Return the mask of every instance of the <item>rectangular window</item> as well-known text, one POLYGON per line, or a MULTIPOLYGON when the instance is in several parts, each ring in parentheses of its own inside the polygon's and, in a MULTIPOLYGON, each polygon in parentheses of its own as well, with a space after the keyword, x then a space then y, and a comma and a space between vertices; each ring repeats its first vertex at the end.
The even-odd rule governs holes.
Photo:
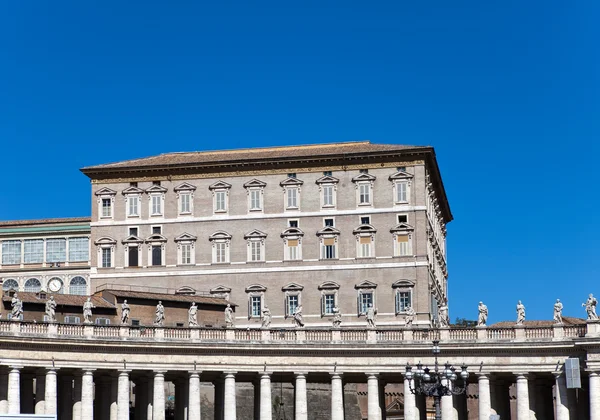
POLYGON ((109 198, 102 198, 101 201, 101 217, 108 218, 112 217, 112 200, 109 198))
POLYGON ((286 296, 286 316, 292 316, 294 313, 299 304, 299 296, 297 295, 290 295, 286 296))
POLYGON ((327 185, 323 186, 323 206, 334 206, 334 187, 331 185, 327 185))
POLYGON ((396 185, 396 202, 408 202, 407 197, 408 183, 406 182, 397 182, 396 185))
POLYGON ((260 210, 262 209, 261 202, 261 191, 259 190, 250 190, 250 210, 260 210))
POLYGON ((151 195, 151 215, 162 215, 162 195, 151 195))
POLYGON ((371 257, 371 244, 372 242, 371 237, 360 237, 359 239, 359 243, 360 257, 371 257))
POLYGON ((298 208, 298 189, 296 188, 288 188, 287 191, 287 208, 298 208))
POLYGON ((334 313, 335 303, 335 293, 327 293, 322 296, 322 311, 324 315, 330 315, 334 313))
POLYGON ((2 242, 2 264, 10 265, 11 264, 21 264, 21 249, 22 245, 20 240, 9 240, 2 242))
POLYGON ((298 228, 299 225, 299 221, 296 219, 291 219, 289 220, 288 221, 288 227, 298 228))
POLYGON ((366 184, 362 183, 364 184, 359 184, 359 203, 362 204, 370 204, 371 200, 370 199, 370 184, 366 184))
POLYGON ((44 239, 33 239, 31 240, 24 240, 24 264, 37 263, 43 263, 43 255, 44 239))
POLYGON ((288 173, 287 176, 289 178, 295 178, 293 179, 297 178, 297 174, 295 173, 288 173))
POLYGON ((129 235, 130 236, 138 236, 138 228, 136 227, 131 227, 128 229, 129 235))
POLYGON ((412 307, 412 292, 405 290, 397 290, 396 295, 396 313, 402 313, 406 311, 408 307, 412 307))
POLYGON ((86 237, 79 237, 75 238, 68 238, 69 250, 69 262, 84 262, 89 260, 89 239, 86 237))
POLYGON ((360 224, 362 225, 366 224, 370 224, 371 223, 370 218, 370 216, 361 216, 360 219, 360 224))
POLYGON ((110 248, 102 248, 101 251, 101 266, 104 268, 110 268, 112 265, 112 249, 110 248))
POLYGON ((253 261, 260 261, 262 260, 261 249, 261 243, 258 241, 251 241, 250 243, 251 251, 250 260, 253 261))
POLYGON ((227 210, 226 207, 226 192, 224 191, 216 191, 215 194, 215 211, 219 212, 223 212, 227 210))
POLYGON ((139 216, 139 197, 137 196, 128 196, 127 199, 127 207, 128 211, 127 215, 131 217, 132 216, 139 216))
POLYGON ((287 241, 288 253, 288 259, 291 260, 298 260, 299 258, 299 240, 297 239, 288 239, 287 241))
POLYGON ((368 169, 361 169, 360 168, 359 173, 364 174, 368 174, 368 169))
POLYGON ((335 239, 333 238, 327 238, 323 239, 323 252, 322 250, 323 259, 335 259, 336 257, 336 250, 335 239))
POLYGON ((226 250, 227 244, 224 242, 216 242, 215 245, 215 262, 218 263, 226 263, 227 261, 226 254, 226 250))
POLYGON ((66 239, 62 238, 56 239, 47 239, 46 244, 46 262, 62 262, 66 261, 66 239))
POLYGON ((261 317, 262 304, 261 303, 261 296, 251 296, 251 317, 261 317))
POLYGON ((129 246, 128 249, 128 266, 131 267, 138 267, 139 265, 139 252, 138 247, 134 245, 135 246, 129 246))
POLYGON ((162 265, 162 246, 160 245, 153 245, 151 249, 152 257, 152 265, 154 266, 158 266, 162 265))
POLYGON ((152 226, 152 234, 157 234, 161 235, 162 234, 162 230, 161 226, 152 226))
POLYGON ((399 223, 407 223, 408 221, 408 216, 406 215, 397 215, 398 224, 399 223))
POLYGON ((191 256, 192 248, 191 244, 182 244, 181 247, 181 263, 184 264, 191 264, 192 262, 191 256))
POLYGON ((323 174, 325 176, 332 176, 332 171, 324 171, 323 174))
POLYGON ((369 307, 374 305, 373 298, 373 293, 364 291, 359 293, 359 310, 360 314, 365 314, 367 311, 369 307))
POLYGON ((328 218, 324 219, 324 226, 327 227, 333 227, 334 225, 334 219, 332 218, 328 218))
POLYGON ((181 193, 180 196, 180 214, 190 214, 191 212, 191 194, 189 193, 181 193))
POLYGON ((410 247, 409 236, 407 235, 397 235, 396 244, 397 242, 397 255, 400 256, 405 256, 410 254, 410 247))

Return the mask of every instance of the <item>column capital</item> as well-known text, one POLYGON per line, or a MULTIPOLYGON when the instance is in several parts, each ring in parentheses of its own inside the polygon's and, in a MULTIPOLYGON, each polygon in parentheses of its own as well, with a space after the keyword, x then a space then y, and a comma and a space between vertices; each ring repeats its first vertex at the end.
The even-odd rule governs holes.
POLYGON ((295 377, 306 377, 307 374, 308 376, 308 372, 294 372, 295 377))
POLYGON ((515 374, 517 380, 527 380, 529 379, 529 375, 528 373, 520 372, 518 373, 514 373, 514 376, 515 374))
POLYGON ((477 379, 490 379, 490 373, 484 372, 478 372, 474 374, 479 378, 477 379))
POLYGON ((342 373, 332 372, 334 373, 330 373, 331 378, 334 379, 342 379, 343 375, 343 373, 342 373))
POLYGON ((83 368, 82 367, 81 372, 84 375, 88 374, 92 374, 97 370, 94 368, 83 368))
POLYGON ((264 378, 268 378, 270 379, 271 374, 272 376, 272 372, 268 372, 269 371, 265 372, 260 372, 260 374, 259 375, 261 379, 264 378))
POLYGON ((202 372, 203 371, 195 370, 191 370, 193 371, 188 371, 189 376, 200 376, 202 372))
POLYGON ((118 372, 119 376, 126 375, 127 375, 133 370, 129 369, 119 369, 118 372))
POLYGON ((12 371, 16 370, 20 370, 24 368, 24 366, 20 365, 9 365, 9 370, 12 371))
POLYGON ((375 379, 379 379, 380 375, 380 373, 366 373, 368 379, 375 378, 375 379))
POLYGON ((600 375, 600 372, 596 371, 589 371, 588 374, 589 377, 596 377, 600 375))
POLYGON ((164 376, 164 374, 168 371, 164 370, 154 370, 152 371, 153 375, 151 376, 164 376))

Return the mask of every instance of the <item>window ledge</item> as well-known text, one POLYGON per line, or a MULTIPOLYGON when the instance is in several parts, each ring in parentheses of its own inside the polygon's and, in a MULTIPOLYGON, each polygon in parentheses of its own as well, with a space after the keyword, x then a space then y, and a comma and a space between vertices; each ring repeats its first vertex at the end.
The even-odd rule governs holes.
POLYGON ((218 265, 216 266, 225 265, 229 265, 232 263, 230 262, 212 262, 211 265, 218 265))
POLYGON ((250 211, 248 212, 261 212, 264 210, 261 208, 253 208, 248 210, 250 211))
POLYGON ((180 211, 179 216, 190 216, 193 214, 190 212, 181 212, 180 211))
POLYGON ((214 210, 214 213, 217 214, 226 214, 229 212, 226 210, 214 210))

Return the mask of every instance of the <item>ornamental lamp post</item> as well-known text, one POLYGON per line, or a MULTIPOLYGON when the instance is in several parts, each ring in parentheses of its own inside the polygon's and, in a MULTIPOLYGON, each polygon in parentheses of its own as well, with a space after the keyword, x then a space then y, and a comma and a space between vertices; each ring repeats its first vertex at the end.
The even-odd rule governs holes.
POLYGON ((447 361, 444 367, 441 371, 438 362, 438 356, 440 352, 439 340, 434 340, 433 345, 432 352, 435 358, 435 362, 433 371, 428 367, 423 367, 420 361, 413 369, 407 362, 405 375, 409 382, 410 391, 416 395, 422 395, 434 398, 435 414, 435 420, 441 420, 441 398, 444 396, 459 395, 466 392, 469 373, 468 373, 466 364, 461 366, 461 371, 457 374, 456 369, 447 361))

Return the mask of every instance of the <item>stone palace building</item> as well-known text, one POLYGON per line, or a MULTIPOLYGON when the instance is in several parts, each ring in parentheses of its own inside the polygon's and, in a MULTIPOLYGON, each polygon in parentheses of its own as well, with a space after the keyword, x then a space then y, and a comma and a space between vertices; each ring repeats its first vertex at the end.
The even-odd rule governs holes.
POLYGON ((65 420, 256 419, 336 420, 433 419, 431 402, 409 391, 414 382, 404 374, 407 363, 433 365, 432 340, 439 340, 442 362, 468 366, 468 384, 464 394, 442 397, 442 419, 600 420, 600 325, 594 320, 566 319, 564 323, 540 322, 472 327, 440 326, 440 308, 447 305, 446 225, 452 217, 433 148, 362 142, 204 152, 174 153, 82 168, 91 181, 91 219, 65 219, 0 223, 0 276, 4 293, 0 324, 0 417, 27 413, 65 420), (61 311, 53 323, 42 315, 48 296, 55 295, 61 311), (89 294, 95 305, 92 323, 82 323, 80 306, 89 294), (191 301, 199 304, 198 326, 189 327, 186 307, 191 301), (153 325, 153 312, 159 300, 168 307, 163 325, 153 325), (227 303, 234 307, 233 326, 224 327, 223 309, 227 303), (131 320, 120 324, 124 299, 131 303, 131 320), (18 294, 23 303, 24 315, 12 317, 18 294), (366 324, 369 309, 377 311, 375 326, 366 324), (567 370, 568 360, 579 362, 580 370, 567 370), (293 320, 301 307, 304 327, 293 320))

